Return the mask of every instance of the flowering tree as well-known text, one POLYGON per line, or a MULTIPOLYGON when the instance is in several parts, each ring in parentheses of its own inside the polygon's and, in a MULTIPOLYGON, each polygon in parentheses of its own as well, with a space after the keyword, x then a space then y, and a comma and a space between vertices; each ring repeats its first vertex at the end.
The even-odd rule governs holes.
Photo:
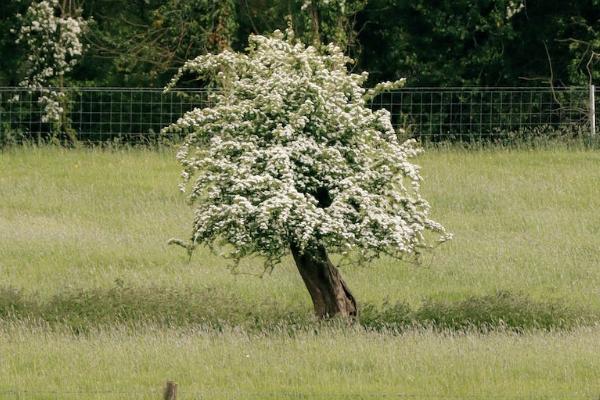
POLYGON ((187 134, 177 157, 183 166, 181 190, 189 192, 189 200, 196 209, 191 242, 173 241, 192 250, 197 245, 222 246, 235 261, 254 253, 263 257, 270 269, 290 250, 313 301, 316 314, 320 317, 357 315, 357 303, 338 271, 328 258, 328 252, 346 254, 351 251, 374 257, 384 254, 397 257, 416 252, 426 244, 424 233, 431 230, 442 242, 449 237, 442 226, 429 218, 429 204, 419 193, 419 169, 407 160, 419 153, 414 140, 400 143, 386 110, 373 111, 366 102, 379 91, 398 86, 401 82, 381 84, 367 91, 361 86, 368 76, 349 73, 345 65, 351 61, 333 44, 326 46, 321 54, 314 48, 295 41, 290 30, 287 36, 277 30, 271 37, 250 36, 247 54, 224 51, 217 55, 202 55, 186 63, 168 86, 173 87, 184 72, 192 72, 213 83, 219 90, 212 93, 211 101, 215 106, 189 111, 165 131, 187 134))
POLYGON ((87 22, 80 16, 81 10, 73 9, 71 0, 65 0, 61 3, 57 0, 42 0, 33 2, 24 15, 18 15, 21 21, 21 25, 16 43, 26 47, 28 55, 26 62, 26 77, 19 85, 28 88, 31 93, 39 93, 38 101, 43 108, 42 121, 52 124, 55 131, 62 129, 69 130, 65 107, 67 102, 67 96, 63 89, 65 76, 77 63, 79 58, 82 54, 83 46, 80 39, 87 26, 87 22))

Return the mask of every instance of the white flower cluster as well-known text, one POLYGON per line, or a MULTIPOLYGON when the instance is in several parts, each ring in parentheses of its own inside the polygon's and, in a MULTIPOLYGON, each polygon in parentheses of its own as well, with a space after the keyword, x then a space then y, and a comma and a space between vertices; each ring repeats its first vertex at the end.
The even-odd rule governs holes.
POLYGON ((317 5, 326 6, 330 6, 330 5, 339 7, 339 9, 343 11, 345 9, 346 1, 344 0, 303 0, 302 7, 301 5, 301 10, 304 11, 311 7, 313 4, 317 5))
POLYGON ((74 17, 64 15, 60 12, 58 0, 43 0, 32 2, 25 15, 18 15, 21 21, 21 26, 16 43, 26 46, 28 52, 26 78, 19 85, 28 88, 31 92, 41 94, 38 100, 44 111, 42 118, 43 122, 55 122, 59 120, 64 111, 61 105, 64 99, 64 93, 50 89, 54 86, 61 86, 62 80, 65 74, 71 71, 76 64, 83 51, 83 45, 80 39, 87 26, 87 22, 79 16, 74 17))
POLYGON ((402 78, 394 82, 387 81, 379 83, 373 88, 366 91, 364 98, 368 100, 372 99, 379 94, 384 92, 393 90, 398 89, 404 86, 407 78, 402 78))
POLYGON ((350 61, 335 45, 326 46, 323 54, 294 40, 292 32, 283 33, 276 31, 271 37, 251 35, 247 54, 225 51, 217 55, 203 55, 187 62, 167 88, 173 87, 184 72, 193 72, 206 79, 211 79, 219 89, 210 95, 213 106, 188 112, 164 131, 187 134, 177 157, 184 167, 182 191, 189 190, 189 197, 196 210, 191 247, 201 243, 224 246, 235 260, 253 253, 266 257, 268 266, 272 266, 289 248, 290 242, 304 249, 318 244, 337 254, 357 250, 366 256, 377 256, 383 253, 397 256, 417 252, 425 243, 425 230, 433 231, 443 241, 449 238, 443 227, 429 218, 429 205, 419 192, 420 175, 418 167, 407 160, 420 152, 413 139, 400 144, 387 110, 373 111, 366 102, 366 91, 362 86, 368 74, 350 74, 345 64, 350 61))
POLYGON ((518 13, 525 8, 525 3, 520 0, 516 0, 518 1, 509 1, 507 6, 506 9, 506 17, 507 19, 511 19, 514 15, 518 13))

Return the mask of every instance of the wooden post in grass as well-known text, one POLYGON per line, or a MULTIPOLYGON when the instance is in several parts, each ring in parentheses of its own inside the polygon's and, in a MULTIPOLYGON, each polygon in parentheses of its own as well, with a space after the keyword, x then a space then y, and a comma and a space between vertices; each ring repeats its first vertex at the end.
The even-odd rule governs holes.
POLYGON ((175 382, 171 381, 167 381, 164 393, 164 400, 176 400, 177 396, 177 385, 175 382))

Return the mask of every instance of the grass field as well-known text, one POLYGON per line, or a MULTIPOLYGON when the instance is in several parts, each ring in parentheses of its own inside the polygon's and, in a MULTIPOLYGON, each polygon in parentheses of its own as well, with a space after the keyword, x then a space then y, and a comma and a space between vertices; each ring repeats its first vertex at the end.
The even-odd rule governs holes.
MULTIPOLYGON (((187 238, 192 214, 177 189, 178 169, 171 151, 14 149, 0 153, 0 316, 0 399, 8 388, 52 391, 62 389, 144 391, 170 377, 178 381, 188 393, 209 391, 217 398, 250 398, 281 397, 304 394, 341 398, 375 398, 368 394, 391 393, 486 399, 505 394, 522 398, 591 398, 599 395, 600 300, 600 152, 558 149, 534 150, 432 150, 419 159, 425 178, 423 189, 437 219, 456 235, 454 240, 425 255, 420 264, 383 259, 369 265, 345 267, 342 272, 360 303, 382 318, 395 319, 403 304, 422 320, 477 314, 484 315, 498 311, 527 327, 527 320, 543 314, 558 328, 562 319, 572 318, 568 330, 482 333, 445 333, 421 328, 409 329, 400 334, 311 326, 309 298, 290 260, 264 278, 245 275, 262 273, 259 260, 249 260, 237 276, 228 271, 224 260, 200 248, 189 262, 182 249, 165 245, 170 237, 187 238), (276 321, 268 332, 246 331, 258 321, 276 321), (210 322, 214 328, 199 328, 203 321, 210 322)), ((48 394, 21 394, 21 398, 55 398, 48 394)))
POLYGON ((0 373, 2 387, 19 387, 27 391, 18 399, 82 399, 159 399, 161 386, 167 378, 178 381, 180 399, 379 399, 383 398, 450 399, 597 399, 600 394, 598 344, 600 340, 600 328, 587 328, 569 332, 512 334, 508 333, 466 334, 413 331, 399 335, 323 329, 317 333, 305 332, 292 336, 282 334, 248 335, 239 332, 189 331, 150 328, 132 333, 115 330, 98 332, 82 337, 13 325, 0 333, 0 351, 3 356, 0 373), (59 391, 78 392, 54 396, 59 391), (90 393, 95 391, 111 391, 117 393, 90 393))

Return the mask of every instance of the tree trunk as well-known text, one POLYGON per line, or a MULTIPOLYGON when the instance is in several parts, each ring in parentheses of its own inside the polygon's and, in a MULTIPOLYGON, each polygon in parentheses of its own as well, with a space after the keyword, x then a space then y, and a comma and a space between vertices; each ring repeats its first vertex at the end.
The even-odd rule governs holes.
POLYGON ((319 48, 321 44, 320 31, 319 25, 320 25, 318 8, 315 2, 316 1, 312 1, 310 7, 311 22, 312 40, 314 46, 319 48))
POLYGON ((323 246, 319 246, 315 249, 307 249, 302 252, 292 243, 291 249, 296 265, 311 297, 317 317, 321 319, 338 316, 348 318, 357 316, 358 310, 356 302, 348 287, 342 278, 338 269, 331 263, 323 246))

